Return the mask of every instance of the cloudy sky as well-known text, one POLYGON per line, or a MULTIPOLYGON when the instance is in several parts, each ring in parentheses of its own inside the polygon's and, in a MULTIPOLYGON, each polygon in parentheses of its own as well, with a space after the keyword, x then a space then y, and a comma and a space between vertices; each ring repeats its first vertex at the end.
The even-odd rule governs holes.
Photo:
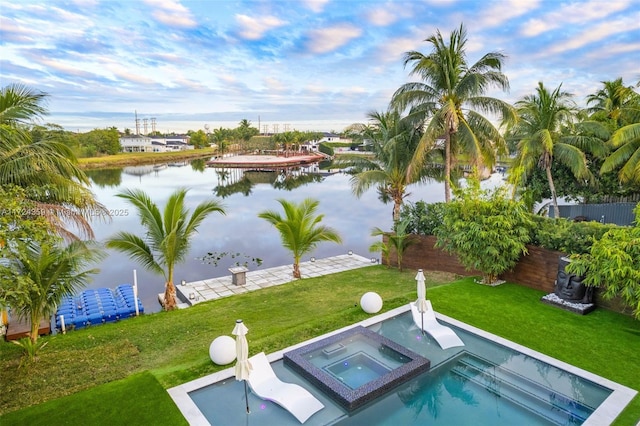
POLYGON ((155 118, 156 129, 163 132, 234 126, 242 119, 248 119, 262 130, 311 130, 343 130, 348 124, 366 121, 367 111, 384 110, 396 88, 413 78, 403 66, 403 53, 410 50, 430 51, 424 40, 440 30, 445 36, 463 22, 468 32, 467 57, 472 63, 491 50, 508 55, 504 70, 511 83, 510 93, 494 92, 490 94, 511 102, 534 91, 538 80, 553 88, 562 82, 563 88, 575 94, 577 103, 584 104, 584 96, 598 89, 601 81, 623 77, 627 85, 640 81, 640 0, 587 0, 583 1, 537 0, 424 0, 404 1, 314 0, 283 1, 169 0, 131 0, 123 1, 67 0, 16 1, 0 0, 0 85, 18 82, 50 94, 48 121, 72 130, 112 127, 135 129, 135 111, 141 120, 155 118))

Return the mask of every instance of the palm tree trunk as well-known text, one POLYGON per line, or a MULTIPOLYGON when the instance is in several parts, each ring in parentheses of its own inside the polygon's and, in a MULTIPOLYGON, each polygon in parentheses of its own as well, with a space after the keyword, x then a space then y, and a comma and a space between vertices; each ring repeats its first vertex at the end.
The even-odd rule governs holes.
POLYGON ((29 337, 32 343, 35 345, 39 336, 39 332, 40 316, 41 316, 38 310, 32 310, 30 317, 31 324, 29 337))
POLYGON ((397 199, 394 200, 393 217, 393 222, 396 223, 400 220, 401 209, 402 205, 402 199, 399 200, 397 199))
POLYGON ((560 218, 560 214, 558 205, 557 201, 557 197, 555 187, 552 176, 550 167, 546 167, 546 172, 553 203, 554 213, 555 218, 560 218))
POLYGON ((297 279, 301 278, 301 274, 299 266, 299 259, 295 259, 294 261, 293 268, 293 277, 297 279))
POLYGON ((172 280, 168 280, 165 285, 165 289, 164 300, 165 301, 164 306, 165 310, 169 311, 176 308, 176 290, 172 280))
POLYGON ((451 196, 450 180, 451 178, 451 134, 448 130, 445 133, 445 179, 444 183, 445 187, 445 202, 450 202, 451 196))
POLYGON ((173 281, 173 267, 170 267, 167 276, 167 281, 165 285, 164 304, 164 308, 168 311, 172 310, 176 308, 176 290, 173 281))

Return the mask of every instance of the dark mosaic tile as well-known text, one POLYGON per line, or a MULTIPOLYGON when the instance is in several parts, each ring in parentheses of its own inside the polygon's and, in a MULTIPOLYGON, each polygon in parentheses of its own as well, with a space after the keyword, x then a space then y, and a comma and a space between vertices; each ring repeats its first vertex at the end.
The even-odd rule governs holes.
POLYGON ((430 369, 430 360, 384 337, 361 326, 358 326, 348 330, 286 353, 282 357, 285 364, 320 389, 349 412, 353 411, 385 394, 399 385, 430 369), (351 388, 323 369, 317 367, 307 360, 307 354, 325 348, 329 354, 342 352, 339 343, 351 337, 364 339, 378 347, 378 351, 388 351, 406 358, 405 363, 375 379, 370 381, 355 389, 351 388))

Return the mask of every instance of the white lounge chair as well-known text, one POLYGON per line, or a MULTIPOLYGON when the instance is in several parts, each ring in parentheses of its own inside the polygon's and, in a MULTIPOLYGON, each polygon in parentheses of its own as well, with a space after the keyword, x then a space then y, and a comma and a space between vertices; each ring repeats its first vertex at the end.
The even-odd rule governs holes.
POLYGON ((427 301, 428 310, 424 314, 424 318, 422 318, 422 314, 419 310, 415 302, 410 303, 413 319, 418 328, 421 329, 423 319, 424 321, 424 331, 434 338, 441 347, 443 349, 459 346, 465 346, 462 341, 452 329, 439 323, 436 318, 430 301, 428 299, 427 301))
POLYGON ((277 377, 270 364, 264 352, 262 352, 248 359, 253 368, 249 375, 248 382, 253 392, 261 398, 267 400, 274 402, 287 410, 297 418, 300 423, 303 423, 316 412, 324 408, 323 404, 304 388, 296 384, 284 382, 277 377))

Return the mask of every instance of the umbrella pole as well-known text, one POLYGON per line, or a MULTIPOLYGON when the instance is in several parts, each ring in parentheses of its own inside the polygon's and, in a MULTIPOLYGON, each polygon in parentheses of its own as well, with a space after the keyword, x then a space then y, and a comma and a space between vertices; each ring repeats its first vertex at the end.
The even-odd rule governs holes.
POLYGON ((425 335, 424 326, 424 312, 422 312, 421 315, 421 329, 422 335, 425 335))
POLYGON ((245 393, 246 409, 247 414, 251 413, 250 412, 248 401, 247 383, 245 379, 244 381, 244 389, 245 393))

